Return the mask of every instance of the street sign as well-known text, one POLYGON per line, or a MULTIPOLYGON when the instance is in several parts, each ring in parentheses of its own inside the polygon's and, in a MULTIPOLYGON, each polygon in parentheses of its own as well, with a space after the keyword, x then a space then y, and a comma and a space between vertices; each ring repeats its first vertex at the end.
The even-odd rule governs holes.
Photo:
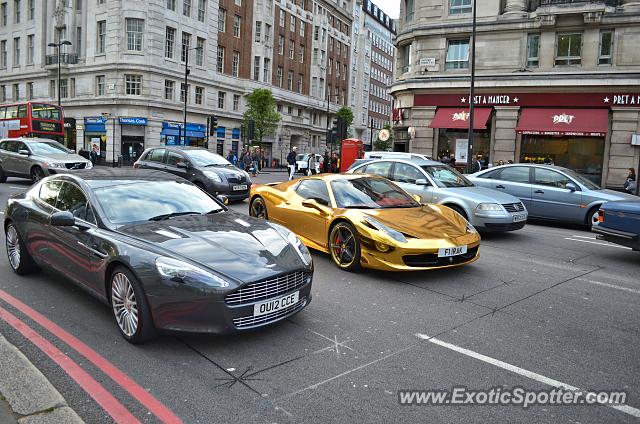
POLYGON ((640 134, 634 134, 632 135, 631 144, 635 146, 640 146, 640 134))
POLYGON ((387 129, 381 129, 378 134, 378 136, 379 140, 384 142, 390 139, 390 131, 387 129))

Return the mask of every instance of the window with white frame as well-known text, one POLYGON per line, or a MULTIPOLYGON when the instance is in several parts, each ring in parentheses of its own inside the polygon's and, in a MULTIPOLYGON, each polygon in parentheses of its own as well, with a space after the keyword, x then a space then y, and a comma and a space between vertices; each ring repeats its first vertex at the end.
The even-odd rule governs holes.
POLYGON ((446 58, 446 69, 467 69, 469 66, 469 39, 463 39, 461 40, 449 40, 448 42, 446 58))
POLYGON ((283 55, 284 53, 284 37, 281 35, 279 35, 278 44, 278 49, 279 55, 283 55))
POLYGON ((556 51, 555 66, 562 66, 581 65, 581 60, 582 38, 582 33, 565 33, 557 35, 556 44, 556 51))
POLYGON ((176 10, 176 0, 167 0, 167 9, 174 11, 176 10))
POLYGON ((233 97, 233 103, 232 108, 233 106, 233 111, 238 111, 240 106, 240 95, 236 94, 234 94, 233 97))
POLYGON ((133 95, 138 96, 142 94, 142 75, 130 74, 125 74, 125 95, 133 95))
POLYGON ((192 0, 183 0, 183 15, 186 16, 190 16, 191 14, 192 0))
POLYGON ((264 40, 265 44, 269 44, 271 40, 271 25, 265 23, 264 40))
POLYGON ((255 22, 254 41, 260 43, 261 41, 261 37, 262 23, 261 21, 257 21, 255 22))
POLYGON ((174 55, 175 40, 176 32, 176 28, 166 27, 165 42, 165 58, 173 59, 174 55))
POLYGON ((203 103, 204 95, 204 87, 198 86, 196 86, 195 89, 195 104, 200 105, 204 104, 203 103))
POLYGON ((105 94, 105 76, 103 75, 99 75, 95 77, 95 92, 96 96, 104 96, 105 94))
POLYGON ((288 71, 287 89, 291 91, 293 90, 293 78, 294 74, 293 71, 288 71))
POLYGON ((197 66, 204 66, 205 40, 204 38, 198 37, 197 36, 197 41, 195 53, 195 62, 197 66))
POLYGON ((218 91, 218 109, 224 109, 225 107, 225 103, 226 93, 223 91, 218 91))
POLYGON ((270 82, 270 70, 271 68, 270 63, 270 59, 268 58, 264 58, 263 69, 263 82, 268 83, 270 82))
POLYGON ((32 34, 27 36, 27 58, 26 62, 29 66, 30 65, 34 63, 35 49, 35 35, 32 34))
POLYGON ((527 68, 537 68, 539 65, 539 54, 540 34, 528 34, 527 39, 527 68))
POLYGON ((164 96, 165 100, 174 100, 174 98, 175 82, 171 80, 165 80, 164 87, 164 96))
POLYGON ((144 19, 133 18, 126 18, 127 47, 127 50, 130 51, 143 52, 144 19))
POLYGON ((282 67, 278 67, 277 70, 277 83, 278 87, 282 88, 283 86, 283 69, 282 67))
POLYGON ((295 57, 295 49, 294 40, 290 40, 289 45, 289 59, 294 59, 295 57))
POLYGON ((219 8, 218 15, 218 31, 221 32, 226 32, 226 19, 227 13, 225 9, 221 8, 219 8))
POLYGON ((225 51, 225 47, 218 45, 217 48, 216 69, 218 73, 224 73, 224 63, 225 51))
POLYGON ((67 98, 68 96, 68 80, 66 79, 60 79, 59 82, 59 94, 61 98, 67 98))
POLYGON ((600 32, 600 41, 599 50, 598 65, 612 65, 613 50, 613 46, 614 34, 612 30, 604 30, 600 32))
POLYGON ((259 81, 260 71, 260 56, 255 56, 254 59, 253 75, 253 79, 256 81, 259 81))
POLYGON ((239 76, 240 60, 240 52, 236 51, 233 52, 232 63, 232 76, 237 77, 239 76))
POLYGON ((191 41, 191 34, 184 32, 182 32, 182 36, 181 41, 182 41, 181 48, 181 61, 183 62, 187 62, 191 41))
POLYGON ((207 0, 198 0, 198 13, 197 17, 198 21, 203 22, 205 22, 206 12, 207 0))
POLYGON ((104 54, 106 50, 106 21, 97 21, 97 44, 96 49, 98 54, 104 54))
POLYGON ((279 25, 284 28, 285 24, 286 16, 286 12, 282 9, 280 9, 279 16, 279 25))
POLYGON ((468 13, 472 13, 472 0, 450 0, 449 5, 449 14, 452 15, 468 13))
POLYGON ((241 27, 241 17, 237 15, 234 15, 233 24, 233 36, 238 38, 240 37, 241 27))

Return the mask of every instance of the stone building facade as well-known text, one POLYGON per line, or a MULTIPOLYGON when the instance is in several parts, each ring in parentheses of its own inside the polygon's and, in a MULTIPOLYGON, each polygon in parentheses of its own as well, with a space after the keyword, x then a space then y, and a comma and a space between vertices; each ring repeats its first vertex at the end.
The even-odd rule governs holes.
MULTIPOLYGON (((280 161, 294 144, 302 151, 323 151, 327 121, 327 64, 330 38, 339 40, 348 52, 342 61, 349 64, 352 1, 304 0, 169 0, 127 1, 94 0, 14 0, 0 2, 7 15, 6 23, 0 16, 0 105, 32 100, 55 103, 58 95, 56 49, 47 46, 50 42, 70 41, 72 45, 62 47, 60 94, 65 115, 65 143, 76 150, 99 144, 102 162, 134 161, 142 149, 162 144, 208 145, 209 149, 226 155, 230 149, 237 151, 250 144, 240 131, 246 96, 257 88, 271 88, 282 118, 277 134, 264 144, 268 158, 280 161), (218 117, 218 132, 211 137, 206 134, 207 117, 212 114, 218 117), (184 96, 188 103, 187 130, 182 129, 184 96), (185 61, 188 57, 189 68, 188 85, 184 85, 185 61), (292 85, 287 84, 289 69, 293 72, 292 85), (282 50, 277 46, 281 33, 284 39, 282 50), (312 58, 314 48, 325 52, 312 58), (278 68, 284 74, 280 81, 278 68), (293 46, 293 59, 289 51, 293 46)), ((333 114, 340 106, 334 97, 328 107, 333 114)), ((346 76, 339 93, 344 100, 348 86, 346 76)))
MULTIPOLYGON (((631 144, 632 135, 640 133, 640 33, 640 2, 631 0, 578 1, 574 0, 488 0, 477 2, 476 105, 473 152, 482 156, 487 165, 502 161, 553 163, 574 169, 595 182, 612 187, 622 186, 629 167, 637 167, 640 149, 631 144)), ((468 124, 470 48, 472 0, 402 0, 399 29, 396 41, 398 52, 396 81, 390 89, 395 99, 394 119, 396 139, 410 150, 438 157, 447 156, 463 161, 468 124)))

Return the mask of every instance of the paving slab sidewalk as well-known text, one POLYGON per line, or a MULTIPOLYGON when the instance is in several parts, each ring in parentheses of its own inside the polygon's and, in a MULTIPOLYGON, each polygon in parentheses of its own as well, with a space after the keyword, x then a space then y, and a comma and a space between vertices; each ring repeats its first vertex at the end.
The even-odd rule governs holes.
POLYGON ((64 398, 46 378, 17 348, 7 341, 5 337, 0 334, 0 424, 37 424, 41 423, 54 424, 81 424, 85 422, 67 404, 64 398))

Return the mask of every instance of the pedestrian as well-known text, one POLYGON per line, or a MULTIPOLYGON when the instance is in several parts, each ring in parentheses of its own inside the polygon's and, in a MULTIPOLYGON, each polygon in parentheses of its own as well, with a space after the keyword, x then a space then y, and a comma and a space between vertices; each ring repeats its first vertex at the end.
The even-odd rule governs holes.
POLYGON ((249 150, 247 149, 244 154, 243 161, 244 170, 247 172, 250 172, 251 166, 251 156, 249 150))
POLYGON ((510 159, 507 161, 507 164, 514 164, 514 161, 510 159))
POLYGON ((474 173, 478 172, 482 170, 482 164, 478 156, 476 155, 473 156, 472 167, 472 173, 474 173))
POLYGON ((237 157, 234 152, 233 150, 230 150, 228 155, 227 158, 228 161, 235 166, 236 164, 237 166, 237 157))
POLYGON ((289 180, 292 180, 294 176, 296 168, 296 151, 297 147, 293 146, 287 157, 287 161, 289 170, 289 180))
POLYGON ((315 154, 311 153, 309 156, 308 162, 307 175, 314 175, 316 172, 316 163, 315 154))
POLYGON ((502 159, 500 160, 499 160, 497 165, 500 166, 505 165, 505 163, 502 159))
POLYGON ((93 166, 95 166, 97 162, 98 156, 98 148, 96 144, 94 144, 90 153, 90 160, 93 166))
POLYGON ((634 168, 628 168, 628 172, 629 171, 624 184, 624 189, 631 191, 630 187, 635 188, 635 183, 637 179, 636 175, 635 170, 634 168))
POLYGON ((324 154, 323 165, 323 172, 328 173, 330 168, 330 159, 328 151, 325 150, 324 154))
POLYGON ((259 170, 259 164, 260 158, 258 148, 255 148, 251 156, 253 170, 253 174, 254 176, 258 174, 259 170))

